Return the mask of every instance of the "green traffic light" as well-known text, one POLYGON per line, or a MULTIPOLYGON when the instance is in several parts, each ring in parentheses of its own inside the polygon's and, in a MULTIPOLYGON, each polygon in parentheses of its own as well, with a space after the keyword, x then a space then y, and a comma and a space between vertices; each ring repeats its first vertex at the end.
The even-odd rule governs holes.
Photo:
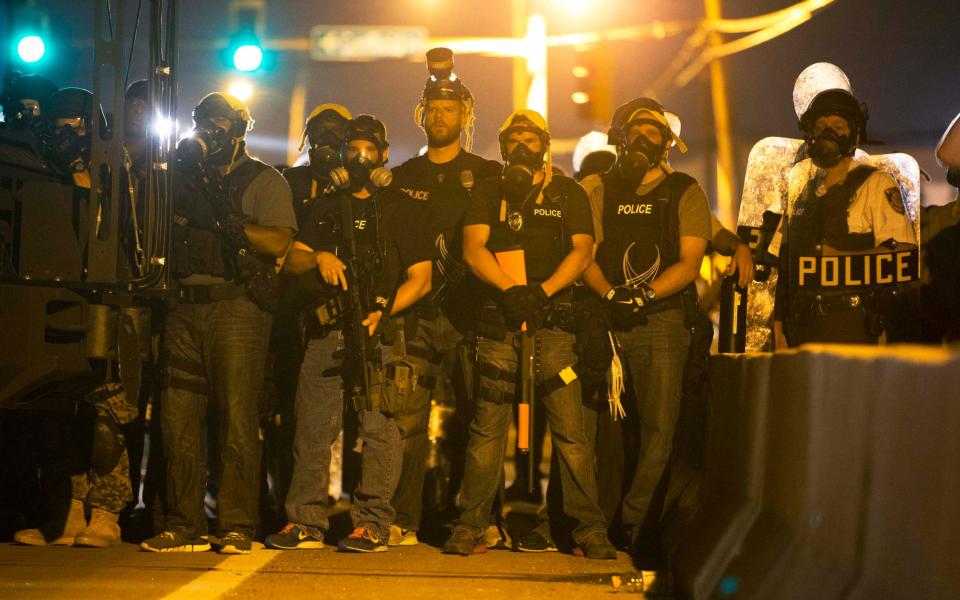
POLYGON ((32 35, 26 35, 20 39, 17 45, 17 52, 20 60, 26 63, 35 63, 42 59, 45 53, 46 48, 43 40, 40 36, 32 35))
POLYGON ((262 49, 259 45, 251 44, 244 44, 236 48, 233 54, 233 60, 234 68, 240 71, 247 72, 256 70, 260 67, 263 59, 263 53, 262 49))

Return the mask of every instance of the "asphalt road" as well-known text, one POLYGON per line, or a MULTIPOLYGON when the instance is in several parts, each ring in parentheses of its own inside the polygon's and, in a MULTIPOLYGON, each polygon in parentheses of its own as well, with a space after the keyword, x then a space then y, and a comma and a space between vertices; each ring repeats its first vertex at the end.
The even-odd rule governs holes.
MULTIPOLYGON (((634 570, 630 558, 622 553, 614 561, 593 561, 558 552, 531 554, 500 550, 467 557, 443 555, 437 548, 424 544, 414 547, 392 548, 387 552, 374 554, 345 554, 329 549, 280 552, 259 548, 249 555, 225 557, 211 552, 191 554, 153 554, 140 551, 136 545, 126 543, 110 549, 0 545, 0 599, 143 600, 160 598, 177 600, 229 598, 285 599, 307 597, 346 598, 352 600, 367 598, 496 598, 512 600, 562 598, 606 598, 617 592, 610 583, 613 575, 634 570)), ((664 597, 660 595, 630 594, 630 598, 664 597)), ((655 574, 644 573, 648 590, 655 574)))

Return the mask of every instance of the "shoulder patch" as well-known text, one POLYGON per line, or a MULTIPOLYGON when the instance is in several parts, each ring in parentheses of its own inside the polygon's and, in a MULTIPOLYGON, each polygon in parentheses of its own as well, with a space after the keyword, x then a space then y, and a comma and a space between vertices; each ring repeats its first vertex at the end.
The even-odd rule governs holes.
POLYGON ((885 190, 885 196, 892 209, 899 214, 905 214, 905 206, 904 206, 899 187, 890 187, 885 190))

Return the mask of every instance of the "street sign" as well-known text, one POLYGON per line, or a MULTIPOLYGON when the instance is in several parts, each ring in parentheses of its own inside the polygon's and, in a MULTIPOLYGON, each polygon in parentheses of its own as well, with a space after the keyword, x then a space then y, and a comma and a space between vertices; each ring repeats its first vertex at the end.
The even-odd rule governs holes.
POLYGON ((312 28, 310 34, 310 55, 313 60, 322 61, 361 61, 388 58, 404 58, 421 54, 426 50, 428 39, 428 30, 423 27, 389 26, 371 27, 344 25, 317 25, 312 28))

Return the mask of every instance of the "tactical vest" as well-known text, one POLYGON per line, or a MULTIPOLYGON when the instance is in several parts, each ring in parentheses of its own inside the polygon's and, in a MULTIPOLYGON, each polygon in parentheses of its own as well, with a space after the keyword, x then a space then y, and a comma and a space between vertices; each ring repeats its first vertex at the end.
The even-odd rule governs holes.
MULTIPOLYGON (((171 242, 173 246, 174 272, 176 278, 181 279, 196 274, 204 274, 229 280, 238 281, 242 279, 234 249, 230 248, 225 242, 222 235, 216 232, 192 226, 188 223, 184 225, 174 225, 171 242)), ((270 167, 255 159, 250 158, 241 163, 228 175, 222 179, 221 193, 226 194, 227 206, 236 214, 242 214, 242 197, 247 188, 259 174, 270 167)), ((195 198, 190 201, 204 202, 202 198, 195 198)))
MULTIPOLYGON (((595 260, 606 278, 614 286, 624 285, 636 289, 643 283, 649 283, 667 268, 679 261, 679 207, 682 196, 697 181, 685 173, 671 172, 654 189, 643 195, 638 194, 613 174, 604 176, 602 216, 603 239, 597 249, 595 260)), ((649 310, 662 310, 680 306, 684 295, 693 294, 692 299, 696 299, 695 288, 690 288, 654 303, 649 310)))
POLYGON ((563 214, 566 197, 557 183, 560 177, 555 177, 543 192, 542 200, 538 205, 533 194, 527 203, 501 200, 498 220, 493 221, 487 247, 493 253, 521 247, 524 251, 528 283, 544 281, 550 277, 571 249, 572 244, 563 219, 563 214), (510 224, 518 221, 510 216, 519 213, 523 225, 516 230, 510 224))
MULTIPOLYGON (((867 166, 859 166, 848 172, 844 182, 832 186, 821 198, 816 195, 817 179, 811 180, 796 202, 787 225, 789 272, 787 330, 792 344, 797 340, 816 341, 801 335, 812 319, 828 314, 846 312, 861 308, 866 312, 866 321, 876 316, 877 303, 871 296, 871 292, 856 292, 806 288, 800 289, 793 271, 800 257, 821 256, 824 244, 846 253, 867 250, 874 247, 874 233, 850 233, 848 222, 848 209, 858 190, 877 169, 867 166)), ((851 313, 852 329, 858 329, 865 320, 862 312, 851 313)))
POLYGON ((291 189, 298 226, 303 227, 303 221, 309 214, 309 210, 313 203, 322 196, 325 187, 329 184, 328 180, 317 178, 309 165, 302 165, 283 170, 283 175, 291 189))

